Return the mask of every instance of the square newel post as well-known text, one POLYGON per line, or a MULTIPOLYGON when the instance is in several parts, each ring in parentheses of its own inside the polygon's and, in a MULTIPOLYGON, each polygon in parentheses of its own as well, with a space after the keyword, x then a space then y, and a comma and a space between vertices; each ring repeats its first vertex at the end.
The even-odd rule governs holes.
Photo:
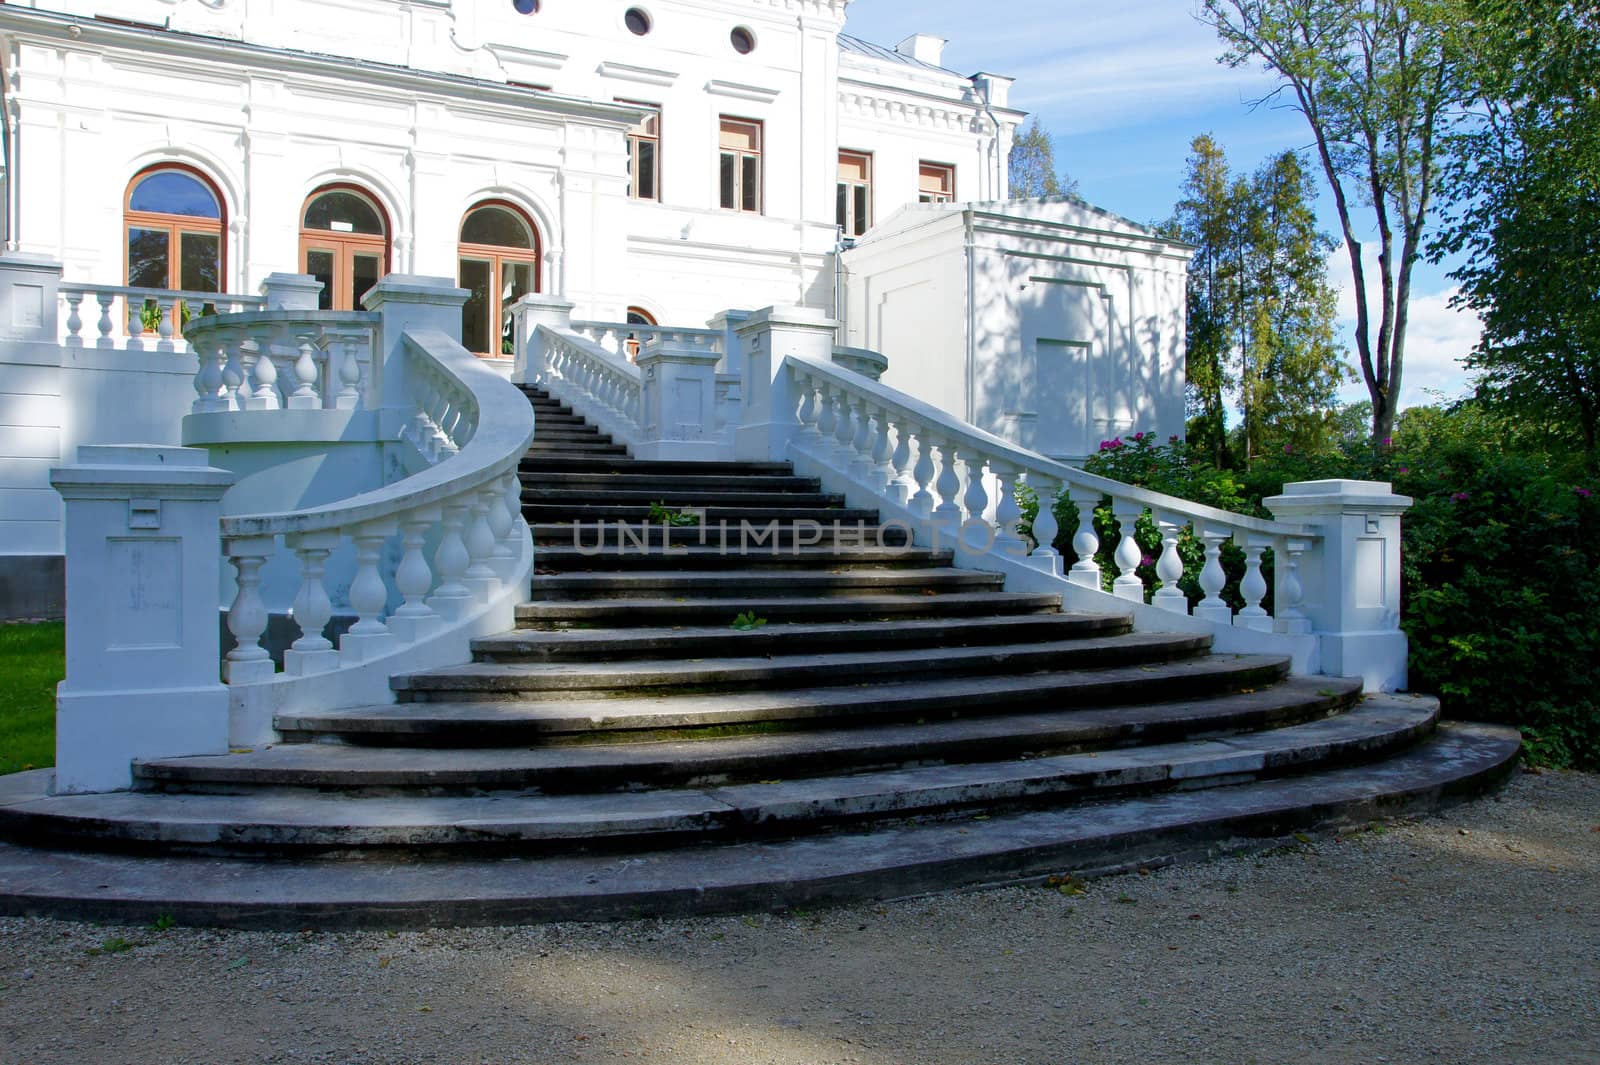
POLYGON ((228 750, 229 695, 219 680, 220 640, 219 607, 221 497, 235 479, 230 471, 210 467, 205 449, 138 445, 80 447, 78 464, 53 469, 50 481, 66 502, 66 678, 57 689, 57 793, 123 790, 132 786, 131 763, 136 758, 223 754, 228 750))
POLYGON ((634 448, 636 458, 646 460, 713 461, 720 457, 715 423, 717 351, 653 344, 641 351, 636 361, 642 376, 643 438, 634 448))
POLYGON ((751 311, 731 309, 720 312, 707 322, 707 327, 721 333, 722 358, 717 367, 717 372, 739 376, 743 369, 743 346, 738 333, 739 328, 750 320, 751 311))
POLYGON ((0 339, 44 342, 54 344, 58 342, 60 285, 63 269, 60 263, 45 257, 10 252, 0 256, 0 339))
POLYGON ((514 346, 514 361, 511 380, 518 384, 537 384, 542 380, 544 368, 543 352, 535 334, 541 325, 563 333, 570 332, 575 303, 559 297, 533 294, 520 297, 513 306, 515 327, 514 346))
POLYGON ((323 283, 315 279, 312 275, 275 272, 268 275, 260 284, 259 291, 264 298, 267 310, 318 310, 320 293, 324 287, 323 283))
POLYGON ((1299 558, 1297 569, 1303 597, 1303 610, 1319 640, 1323 673, 1362 677, 1369 690, 1403 690, 1407 680, 1407 638, 1399 626, 1401 519, 1413 500, 1393 493, 1389 483, 1351 480, 1326 480, 1285 484, 1283 494, 1262 501, 1278 521, 1312 526, 1322 537, 1299 558))
POLYGON ((764 308, 753 313, 737 330, 743 352, 743 365, 735 368, 743 375, 742 420, 735 438, 736 458, 748 461, 784 461, 789 441, 798 426, 795 409, 798 404, 782 365, 789 355, 822 363, 831 362, 837 324, 819 309, 794 306, 764 308))
POLYGON ((407 330, 442 332, 459 343, 462 335, 462 308, 470 295, 469 289, 459 288, 451 278, 389 273, 364 295, 362 302, 365 308, 380 315, 373 370, 374 382, 371 392, 379 406, 404 409, 409 419, 414 407, 407 369, 408 357, 402 337, 407 330))

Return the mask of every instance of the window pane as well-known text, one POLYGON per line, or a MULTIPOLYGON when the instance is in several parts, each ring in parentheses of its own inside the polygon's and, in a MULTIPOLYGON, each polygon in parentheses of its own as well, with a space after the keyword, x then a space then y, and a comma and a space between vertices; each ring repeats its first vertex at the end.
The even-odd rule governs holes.
POLYGON ((720 203, 723 208, 732 209, 738 206, 736 199, 737 180, 736 175, 737 159, 733 154, 723 153, 721 157, 720 182, 720 203))
POLYGON ((352 277, 351 300, 349 305, 351 309, 360 309, 362 305, 361 299, 378 281, 382 275, 382 264, 380 256, 356 253, 352 257, 353 262, 352 277))
POLYGON ((318 305, 321 310, 332 310, 334 287, 334 252, 325 250, 306 250, 304 271, 323 285, 318 297, 318 305))
POLYGON ((485 206, 472 211, 463 222, 460 238, 463 243, 529 249, 533 246, 531 234, 526 223, 513 211, 495 206, 485 206))
POLYGON ((489 317, 492 311, 492 294, 493 275, 491 262, 463 258, 459 262, 459 284, 471 292, 463 308, 462 343, 469 351, 486 354, 492 351, 489 345, 489 317))
POLYGON ((839 183, 837 187, 836 204, 836 224, 848 233, 849 229, 848 207, 849 201, 849 187, 843 183, 839 183))
POLYGON ((167 170, 153 173, 142 179, 129 196, 129 209, 138 211, 220 219, 221 215, 220 207, 215 197, 205 184, 192 175, 181 171, 167 170))
POLYGON ((220 292, 220 235, 212 233, 185 233, 180 234, 180 276, 179 287, 184 290, 199 292, 220 292))
POLYGON ((166 230, 148 229, 129 227, 128 232, 128 285, 132 287, 165 289, 169 287, 170 254, 170 233, 166 230))
POLYGON ((653 200, 657 198, 656 181, 656 143, 649 141, 638 141, 637 145, 638 155, 638 182, 636 195, 640 198, 653 200))
POLYGON ((854 188, 854 235, 858 236, 864 233, 868 226, 869 211, 868 200, 868 188, 863 185, 859 185, 854 188))
POLYGON ((760 211, 760 161, 758 157, 745 157, 742 161, 743 186, 741 208, 747 211, 760 211))
POLYGON ((500 355, 514 354, 514 327, 512 306, 519 298, 534 291, 534 263, 504 262, 502 266, 500 317, 500 355))
POLYGON ((307 208, 304 218, 304 228, 385 236, 385 228, 380 215, 370 203, 355 193, 335 190, 318 196, 307 208))

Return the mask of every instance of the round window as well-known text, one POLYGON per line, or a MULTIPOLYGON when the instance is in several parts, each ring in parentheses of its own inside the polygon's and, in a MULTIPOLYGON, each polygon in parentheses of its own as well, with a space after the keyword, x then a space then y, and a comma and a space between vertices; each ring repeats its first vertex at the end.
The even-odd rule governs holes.
POLYGON ((755 40, 751 31, 745 27, 737 27, 731 32, 730 39, 733 47, 738 53, 747 55, 755 49, 755 40))
POLYGON ((514 9, 519 13, 525 15, 531 15, 537 13, 540 9, 540 0, 512 0, 514 9))
POLYGON ((648 34, 653 26, 650 17, 643 9, 635 7, 627 10, 624 16, 625 24, 631 33, 641 36, 648 34))

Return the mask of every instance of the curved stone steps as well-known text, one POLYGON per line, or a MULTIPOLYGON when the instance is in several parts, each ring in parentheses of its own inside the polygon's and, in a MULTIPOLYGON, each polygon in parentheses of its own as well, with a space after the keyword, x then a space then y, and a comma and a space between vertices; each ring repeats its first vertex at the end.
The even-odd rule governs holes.
POLYGON ((967 717, 1027 710, 1072 711, 1162 700, 1203 698, 1266 688, 1287 677, 1288 660, 1269 656, 1205 656, 1147 666, 1037 674, 880 681, 869 685, 796 688, 775 692, 694 693, 682 695, 536 701, 438 701, 378 705, 329 711, 281 712, 274 721, 289 742, 332 737, 350 742, 444 746, 481 746, 649 739, 667 733, 702 734, 709 731, 815 727, 842 723, 967 717))
MULTIPOLYGON (((582 473, 607 475, 621 468, 636 474, 678 474, 685 471, 687 465, 678 461, 629 459, 621 464, 614 459, 570 455, 547 454, 523 459, 523 472, 544 471, 559 473, 582 473)), ((712 476, 722 478, 753 476, 794 476, 790 463, 774 462, 719 461, 693 463, 690 467, 696 476, 712 476)))
POLYGON ((1521 743, 1513 729, 1448 723, 1416 747, 1379 762, 1216 789, 1174 791, 992 817, 881 825, 790 839, 634 853, 419 862, 239 861, 205 857, 156 857, 33 849, 0 844, 0 913, 140 923, 169 913, 182 923, 266 929, 423 927, 704 914, 848 903, 1020 881, 1071 871, 1083 875, 1203 858, 1224 849, 1259 847, 1288 835, 1426 810, 1482 793, 1511 773, 1521 743))
POLYGON ((1021 614, 963 619, 943 618, 823 623, 777 623, 742 631, 729 627, 737 613, 724 610, 727 621, 720 625, 614 629, 520 630, 472 640, 471 648, 477 662, 541 662, 597 656, 609 661, 625 658, 811 654, 877 648, 932 647, 968 647, 1040 639, 1116 635, 1129 631, 1129 621, 1122 615, 1063 614, 1021 614))
POLYGON ((723 488, 685 489, 637 487, 595 488, 523 488, 524 505, 556 505, 563 504, 629 506, 649 506, 655 502, 673 508, 750 508, 773 507, 842 508, 846 501, 843 495, 814 491, 797 492, 785 491, 742 490, 726 487, 726 481, 723 488))
POLYGON ((946 567, 910 567, 890 569, 866 567, 852 567, 835 572, 821 569, 765 572, 758 574, 721 570, 658 570, 632 571, 625 574, 575 573, 536 576, 532 582, 532 600, 565 599, 691 597, 744 597, 752 595, 852 596, 865 592, 893 592, 912 595, 948 591, 1000 591, 1005 580, 997 574, 946 567))
POLYGON ((1234 737, 1011 761, 953 764, 713 787, 573 795, 496 792, 471 797, 361 796, 293 789, 231 795, 128 793, 114 795, 41 797, 0 805, 0 823, 9 839, 245 853, 372 849, 407 851, 476 848, 544 854, 574 847, 667 846, 754 835, 793 835, 855 822, 950 814, 973 809, 1000 812, 1030 805, 1170 787, 1200 788, 1258 779, 1291 769, 1368 760, 1415 742, 1433 729, 1438 711, 1434 703, 1380 699, 1334 718, 1234 737))
MULTIPOLYGON (((651 521, 608 521, 603 526, 603 541, 597 523, 541 522, 530 527, 534 541, 542 551, 546 546, 591 548, 597 543, 634 545, 642 541, 658 549, 663 542, 686 546, 720 546, 723 527, 713 522, 703 529, 698 524, 687 526, 667 526, 651 521)), ((807 547, 856 546, 899 548, 912 546, 910 532, 902 526, 830 521, 824 522, 779 522, 775 538, 769 535, 768 523, 756 523, 755 528, 764 538, 762 549, 770 552, 772 542, 787 550, 803 538, 807 547), (815 538, 820 534, 823 538, 819 545, 815 538)), ((736 547, 741 537, 741 526, 735 521, 726 527, 729 547, 736 547)))
MULTIPOLYGON (((820 507, 802 504, 781 506, 741 507, 705 507, 705 522, 715 528, 726 521, 732 535, 747 521, 761 528, 776 521, 780 525, 798 522, 816 522, 831 527, 835 521, 852 530, 858 523, 868 526, 878 526, 879 516, 877 511, 844 507, 820 507)), ((647 503, 632 505, 573 503, 563 504, 546 504, 525 501, 522 508, 526 520, 535 524, 561 521, 642 523, 651 519, 651 506, 647 503)))
POLYGON ((730 484, 737 484, 741 492, 790 492, 811 495, 823 494, 820 480, 791 474, 747 473, 737 475, 688 473, 680 465, 675 472, 646 473, 633 470, 632 462, 613 465, 610 472, 543 469, 523 476, 524 483, 533 486, 551 486, 564 491, 593 489, 648 492, 655 491, 689 491, 699 489, 715 492, 728 491, 730 484))
POLYGON ((849 597, 762 596, 705 598, 699 597, 548 601, 536 601, 517 607, 517 621, 520 628, 545 629, 642 626, 679 625, 729 625, 739 614, 748 612, 774 623, 809 621, 873 621, 893 619, 974 617, 1005 614, 1035 614, 1059 612, 1060 596, 1042 593, 950 592, 933 595, 861 595, 849 597))
POLYGON ((859 685, 902 676, 933 677, 996 673, 1008 675, 1075 669, 1098 669, 1152 664, 1204 653, 1210 646, 1210 635, 1134 633, 1126 635, 972 647, 913 648, 753 657, 709 657, 700 660, 644 659, 602 663, 556 661, 531 667, 520 663, 479 662, 394 676, 389 684, 402 701, 561 698, 575 692, 626 697, 648 691, 732 691, 820 685, 859 685))
POLYGON ((227 756, 157 759, 136 764, 135 776, 153 786, 178 787, 186 791, 262 787, 300 787, 337 789, 478 790, 537 789, 546 794, 607 791, 704 783, 736 783, 915 764, 996 761, 1242 733, 1310 721, 1345 709, 1360 698, 1360 682, 1348 679, 1293 679, 1262 691, 1162 704, 973 717, 783 733, 755 733, 734 738, 599 745, 473 749, 357 746, 325 743, 289 744, 227 756))

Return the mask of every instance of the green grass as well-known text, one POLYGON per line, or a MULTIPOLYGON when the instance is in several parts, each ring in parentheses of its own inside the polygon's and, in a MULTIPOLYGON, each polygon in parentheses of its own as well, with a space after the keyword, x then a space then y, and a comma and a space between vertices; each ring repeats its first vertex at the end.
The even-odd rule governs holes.
POLYGON ((55 744, 55 690, 65 671, 64 622, 31 624, 0 624, 0 775, 54 765, 55 744))

